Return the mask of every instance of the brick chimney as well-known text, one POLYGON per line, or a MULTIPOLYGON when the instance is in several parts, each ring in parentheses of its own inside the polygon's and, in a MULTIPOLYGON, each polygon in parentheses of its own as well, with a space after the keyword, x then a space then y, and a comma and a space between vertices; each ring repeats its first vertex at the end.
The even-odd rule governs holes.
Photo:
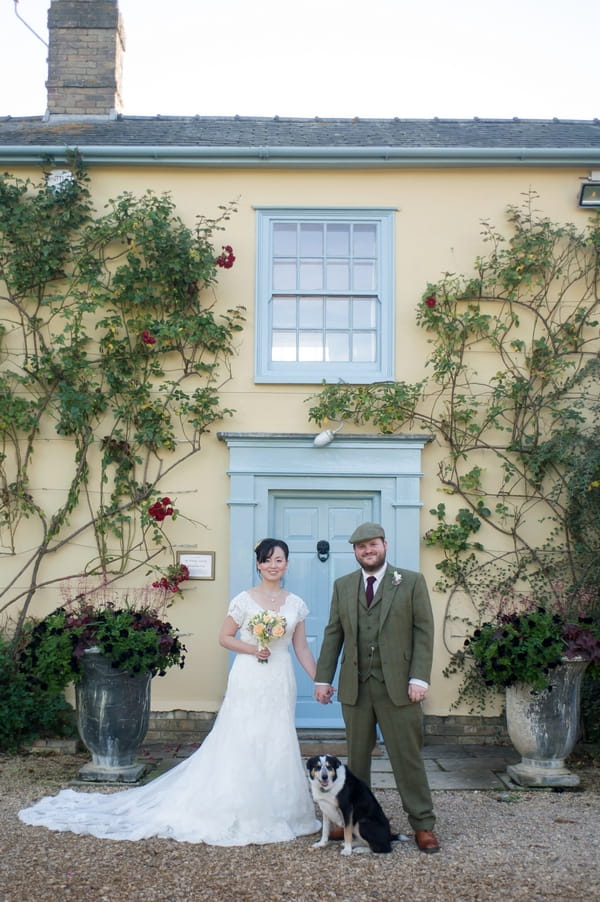
POLYGON ((122 109, 121 87, 123 54, 125 47, 125 37, 117 0, 52 0, 48 14, 49 44, 46 117, 75 117, 114 118, 122 109))

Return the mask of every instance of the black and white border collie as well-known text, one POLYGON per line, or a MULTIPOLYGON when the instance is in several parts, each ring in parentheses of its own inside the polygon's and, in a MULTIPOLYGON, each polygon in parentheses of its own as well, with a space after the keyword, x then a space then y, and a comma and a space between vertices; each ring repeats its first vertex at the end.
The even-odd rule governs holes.
MULTIPOLYGON (((337 757, 330 755, 309 757, 306 763, 312 796, 319 807, 323 818, 321 839, 313 844, 313 848, 323 847, 328 844, 331 826, 336 825, 344 828, 344 839, 341 855, 351 855, 353 850, 352 837, 365 843, 373 853, 391 853, 392 841, 409 839, 403 835, 392 834, 389 822, 379 803, 366 783, 355 776, 337 757)), ((355 851, 368 851, 364 846, 359 846, 355 851)))

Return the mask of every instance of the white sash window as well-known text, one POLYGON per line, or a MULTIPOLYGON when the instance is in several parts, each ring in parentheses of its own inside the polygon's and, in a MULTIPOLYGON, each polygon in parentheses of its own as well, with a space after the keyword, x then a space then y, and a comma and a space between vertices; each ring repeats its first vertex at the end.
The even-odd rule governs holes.
POLYGON ((317 383, 342 379, 357 383, 393 378, 393 214, 392 210, 337 209, 333 210, 259 208, 256 314, 256 382, 317 383))

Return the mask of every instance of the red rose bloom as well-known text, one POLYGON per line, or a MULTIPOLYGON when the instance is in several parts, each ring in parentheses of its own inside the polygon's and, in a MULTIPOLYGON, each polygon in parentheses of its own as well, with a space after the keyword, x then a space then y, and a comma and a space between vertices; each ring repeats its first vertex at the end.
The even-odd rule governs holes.
POLYGON ((144 344, 150 345, 154 345, 156 342, 156 338, 150 334, 146 329, 141 333, 141 337, 144 344))
POLYGON ((232 267, 236 259, 233 253, 232 246, 228 245, 222 248, 223 252, 216 260, 216 264, 220 267, 228 269, 232 267))
POLYGON ((431 308, 435 307, 437 302, 435 297, 434 296, 430 296, 426 298, 425 303, 429 308, 431 308))
POLYGON ((189 579, 189 569, 184 565, 177 566, 168 568, 168 575, 163 577, 159 580, 152 583, 152 587, 164 589, 165 591, 178 592, 180 583, 189 579))
POLYGON ((167 516, 172 516, 174 513, 174 509, 171 505, 171 499, 167 497, 157 500, 157 501, 148 508, 148 513, 151 518, 158 522, 162 522, 167 516))

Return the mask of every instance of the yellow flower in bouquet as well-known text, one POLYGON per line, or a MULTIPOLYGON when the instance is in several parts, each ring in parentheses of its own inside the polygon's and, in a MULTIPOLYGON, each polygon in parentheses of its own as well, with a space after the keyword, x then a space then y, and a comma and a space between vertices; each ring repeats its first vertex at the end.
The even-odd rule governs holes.
MULTIPOLYGON (((267 647, 271 640, 283 637, 286 632, 286 618, 271 611, 263 610, 250 619, 248 623, 248 628, 250 632, 258 641, 259 647, 267 647)), ((267 663, 267 659, 259 659, 259 663, 267 663)))

